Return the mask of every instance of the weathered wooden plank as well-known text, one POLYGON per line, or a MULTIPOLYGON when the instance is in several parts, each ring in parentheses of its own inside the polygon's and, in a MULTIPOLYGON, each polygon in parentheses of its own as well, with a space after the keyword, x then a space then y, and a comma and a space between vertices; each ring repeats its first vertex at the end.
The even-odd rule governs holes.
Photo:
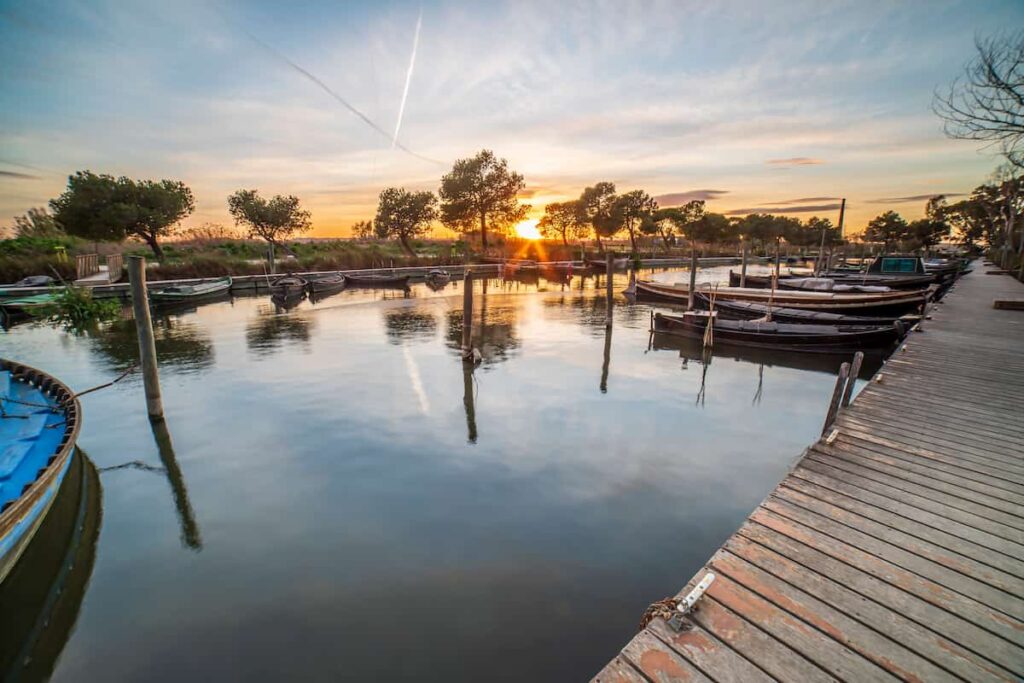
MULTIPOLYGON (((902 567, 798 521, 791 517, 780 514, 774 509, 761 508, 751 516, 751 520, 827 554, 849 565, 884 581, 935 606, 957 615, 988 633, 990 637, 983 638, 977 633, 975 640, 989 650, 1004 642, 1007 647, 1003 651, 1017 658, 1018 665, 1024 667, 1024 648, 1010 644, 1019 643, 1024 632, 1019 621, 1007 615, 995 611, 980 603, 902 567)), ((999 662, 1004 666, 1015 666, 1009 656, 1006 661, 999 662)), ((968 647, 972 647, 965 641, 961 640, 968 647)))
POLYGON ((1006 403, 997 395, 984 404, 977 404, 959 400, 959 396, 950 396, 943 394, 924 393, 920 391, 921 382, 912 377, 905 377, 895 374, 887 377, 886 381, 870 383, 858 397, 864 400, 884 400, 890 402, 901 402, 905 405, 912 403, 915 407, 943 410, 954 408, 961 410, 965 415, 977 416, 981 418, 1006 418, 1011 419, 1015 411, 1012 406, 1006 403), (912 401, 907 400, 912 396, 912 401))
POLYGON ((896 641, 887 638, 787 581, 783 581, 730 551, 717 557, 714 563, 716 569, 738 583, 824 633, 848 649, 857 653, 898 678, 924 681, 955 680, 955 677, 896 641))
POLYGON ((926 393, 920 397, 916 395, 910 401, 906 395, 895 396, 880 392, 871 392, 858 396, 858 405, 865 408, 870 407, 892 414, 902 420, 912 417, 923 423, 937 419, 941 419, 954 426, 958 424, 969 424, 972 429, 981 429, 1001 434, 1020 436, 1024 434, 1024 430, 1015 418, 1019 416, 1020 409, 1005 408, 987 405, 984 411, 971 409, 959 403, 951 402, 947 398, 945 403, 924 397, 937 395, 926 393))
POLYGON ((857 416, 861 419, 873 419, 893 427, 916 434, 921 430, 926 430, 927 434, 935 437, 961 439, 977 443, 986 448, 998 447, 1004 451, 1024 456, 1024 448, 1011 436, 984 429, 979 425, 972 423, 963 423, 957 426, 933 422, 926 425, 923 419, 912 420, 896 414, 889 410, 878 410, 865 406, 857 406, 857 416))
MULTIPOLYGON (((737 533, 727 541, 725 548, 763 570, 824 602, 868 627, 875 630, 946 670, 967 680, 1013 680, 1012 674, 1000 670, 974 653, 963 648, 955 642, 921 626, 905 616, 860 594, 831 577, 824 576, 737 533)), ((897 667, 906 670, 907 666, 901 663, 897 667)), ((892 657, 895 661, 902 662, 902 658, 892 657)), ((925 670, 917 674, 928 674, 925 670)))
POLYGON ((923 425, 927 424, 929 428, 942 427, 955 430, 968 427, 975 436, 1000 442, 1016 443, 1024 435, 1024 431, 1008 418, 1004 420, 992 416, 983 419, 950 410, 938 411, 928 408, 914 405, 910 402, 890 401, 876 397, 867 398, 858 405, 859 411, 874 414, 891 421, 894 424, 908 424, 923 425))
POLYGON ((1017 562, 1019 576, 984 563, 980 559, 986 556, 985 549, 947 534, 899 517, 874 507, 796 479, 790 479, 774 491, 772 496, 865 532, 979 580, 1018 598, 1024 595, 1024 562, 1017 562))
POLYGON ((1024 456, 1012 455, 992 450, 992 445, 972 439, 967 431, 958 439, 953 439, 933 431, 919 431, 910 426, 894 427, 890 421, 880 420, 875 417, 851 410, 840 413, 836 422, 837 426, 852 426, 859 429, 880 434, 888 438, 912 445, 917 444, 929 449, 954 455, 963 451, 992 460, 1005 460, 1013 462, 1024 456), (1002 457, 993 457, 994 452, 1002 457))
POLYGON ((993 309, 1012 310, 1018 310, 1016 311, 1024 310, 1024 298, 997 299, 993 300, 993 309))
POLYGON ((1005 510, 1014 506, 952 484, 925 477, 913 477, 904 471, 851 453, 838 450, 829 452, 815 445, 806 456, 807 461, 818 462, 910 494, 914 497, 906 500, 912 503, 918 498, 925 498, 940 506, 959 510, 1009 528, 1004 535, 1018 542, 1024 542, 1024 518, 1005 510))
POLYGON ((620 655, 615 658, 604 667, 592 680, 596 683, 648 683, 650 679, 646 678, 641 674, 624 658, 620 655))
POLYGON ((647 629, 697 668, 710 674, 719 683, 739 683, 760 681, 765 682, 775 680, 696 623, 688 631, 677 632, 672 629, 661 619, 654 619, 647 629))
POLYGON ((623 648, 621 656, 646 677, 658 683, 683 682, 705 683, 711 681, 707 676, 684 659, 663 642, 647 631, 642 631, 623 648))

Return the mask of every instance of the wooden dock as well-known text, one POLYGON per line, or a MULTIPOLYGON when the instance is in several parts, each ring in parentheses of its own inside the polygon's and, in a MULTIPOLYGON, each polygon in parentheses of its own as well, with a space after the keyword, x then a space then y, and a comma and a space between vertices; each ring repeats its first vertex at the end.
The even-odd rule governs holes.
POLYGON ((1021 297, 1024 285, 1009 277, 991 278, 977 271, 962 278, 918 332, 914 332, 835 422, 836 438, 809 446, 796 466, 679 594, 684 596, 709 571, 717 577, 688 619, 689 630, 675 632, 659 617, 637 634, 593 681, 823 681, 827 680, 1002 681, 1024 679, 1024 312, 994 309, 993 300, 1021 297))

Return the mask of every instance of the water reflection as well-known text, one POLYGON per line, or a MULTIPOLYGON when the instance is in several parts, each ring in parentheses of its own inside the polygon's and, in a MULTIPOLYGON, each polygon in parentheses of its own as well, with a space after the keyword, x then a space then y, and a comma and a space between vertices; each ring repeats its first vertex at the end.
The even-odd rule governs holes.
POLYGON ((246 334, 247 348, 258 357, 264 357, 272 355, 286 346, 297 344, 308 346, 310 341, 313 324, 312 319, 299 315, 271 313, 264 308, 260 308, 261 315, 247 325, 246 334))
POLYGON ((172 492, 181 530, 180 536, 183 546, 199 552, 202 548, 202 542, 197 522, 189 498, 187 487, 176 457, 170 433, 165 420, 151 420, 151 427, 161 460, 169 482, 172 492))
MULTIPOLYGON (((159 316, 153 320, 156 351, 161 366, 172 366, 184 370, 196 371, 211 367, 215 361, 212 341, 196 324, 173 315, 159 316)), ((105 327, 90 334, 89 339, 91 348, 100 359, 113 370, 122 371, 138 364, 139 354, 137 336, 134 319, 116 321, 105 327)))
POLYGON ((385 330, 390 343, 398 345, 408 341, 430 341, 436 336, 438 324, 436 316, 431 312, 409 308, 385 311, 384 316, 385 330))
POLYGON ((467 442, 474 444, 477 443, 478 434, 477 429, 475 403, 476 398, 475 393, 476 383, 474 375, 474 368, 472 363, 462 362, 463 382, 463 404, 465 413, 467 429, 467 442))
MULTIPOLYGON (((474 298, 474 305, 480 312, 474 316, 472 335, 473 346, 480 351, 484 365, 491 365, 506 361, 521 344, 516 332, 520 304, 514 301, 508 302, 503 300, 498 306, 493 306, 489 300, 487 279, 481 282, 482 292, 474 298)), ((447 326, 446 341, 448 347, 461 353, 463 321, 463 312, 461 307, 447 312, 447 326)))
POLYGON ((91 579, 102 517, 102 492, 97 470, 80 448, 76 453, 52 506, 23 555, 0 587, 0 681, 32 681, 49 679, 77 621, 82 602, 91 579))
POLYGON ((610 363, 612 335, 612 327, 605 326, 605 338, 603 352, 603 360, 600 384, 600 389, 601 393, 607 393, 608 380, 610 363))

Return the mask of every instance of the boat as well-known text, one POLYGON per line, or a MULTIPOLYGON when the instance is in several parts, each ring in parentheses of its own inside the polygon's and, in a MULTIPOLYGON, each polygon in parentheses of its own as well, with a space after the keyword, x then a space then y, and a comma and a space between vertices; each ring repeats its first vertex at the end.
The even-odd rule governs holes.
POLYGON ((310 279, 307 284, 307 290, 310 296, 323 295, 340 291, 346 286, 347 280, 345 276, 341 274, 336 274, 314 279, 310 279))
MULTIPOLYGON (((748 301, 786 308, 790 308, 856 315, 874 315, 910 313, 920 309, 935 290, 931 288, 919 290, 872 293, 843 293, 800 291, 774 291, 750 288, 720 287, 713 291, 717 301, 748 301)), ((636 298, 663 301, 684 305, 688 302, 688 285, 682 283, 669 285, 650 281, 638 280, 635 285, 636 298)), ((707 284, 697 289, 711 292, 707 284)))
POLYGON ((32 315, 40 310, 45 308, 54 303, 56 296, 52 291, 42 293, 0 300, 0 309, 9 317, 32 315))
MULTIPOLYGON (((934 277, 928 274, 903 276, 897 275, 860 275, 830 271, 818 277, 790 276, 783 275, 778 278, 776 283, 777 289, 788 289, 792 290, 865 292, 884 291, 876 288, 883 287, 889 290, 898 289, 918 289, 926 287, 934 282, 934 277)), ((745 280, 746 287, 767 289, 771 287, 772 276, 747 274, 745 280)), ((730 286, 739 287, 742 279, 740 274, 730 271, 730 286)))
POLYGON ((0 359, 0 451, 0 585, 12 570, 47 515, 75 454, 75 444, 79 433, 81 409, 77 399, 67 386, 40 370, 5 359, 0 359))
POLYGON ((202 282, 191 285, 175 285, 152 291, 149 295, 152 303, 158 305, 166 305, 192 303, 220 298, 229 295, 233 279, 229 276, 217 280, 202 282))
MULTIPOLYGON (((817 324, 841 326, 853 326, 890 325, 897 318, 909 327, 920 320, 920 316, 907 314, 900 316, 870 316, 852 315, 791 308, 781 308, 751 301, 730 301, 716 298, 713 304, 714 310, 723 318, 746 320, 762 318, 770 314, 772 321, 799 324, 817 324)), ((711 296, 705 291, 697 291, 695 295, 695 304, 705 309, 711 308, 711 296)))
MULTIPOLYGON (((585 261, 588 267, 597 272, 607 272, 607 263, 605 259, 592 259, 592 258, 585 261)), ((613 258, 613 268, 618 269, 623 269, 627 267, 629 263, 629 258, 613 258)))
POLYGON ((292 275, 288 275, 278 278, 270 283, 270 289, 273 295, 283 299, 304 298, 306 293, 308 282, 304 279, 300 277, 292 275))
POLYGON ((44 275, 39 275, 35 276, 28 276, 10 285, 11 287, 20 288, 29 288, 54 286, 58 283, 52 277, 44 275))
POLYGON ((406 289, 411 275, 405 275, 364 274, 354 275, 346 274, 345 277, 348 285, 357 287, 388 288, 406 289))
POLYGON ((448 271, 440 269, 432 269, 425 275, 425 283, 432 291, 438 291, 444 288, 451 280, 451 275, 448 271))
POLYGON ((689 311, 680 315, 671 315, 658 312, 653 315, 653 331, 692 337, 704 337, 707 325, 711 321, 715 343, 721 341, 740 346, 766 346, 810 353, 837 353, 890 346, 901 339, 907 330, 899 320, 890 325, 845 326, 807 324, 796 324, 759 320, 733 320, 720 318, 713 313, 702 311, 689 311))

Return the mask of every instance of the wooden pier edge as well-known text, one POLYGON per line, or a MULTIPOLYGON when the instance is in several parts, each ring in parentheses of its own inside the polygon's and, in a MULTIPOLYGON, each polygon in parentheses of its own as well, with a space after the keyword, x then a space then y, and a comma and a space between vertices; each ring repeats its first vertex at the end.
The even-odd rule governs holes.
POLYGON ((710 571, 717 577, 687 620, 688 629, 677 633, 658 617, 632 639, 592 681, 925 680, 1007 681, 1024 679, 1024 419, 1024 320, 1018 312, 991 307, 994 299, 1020 298, 1024 285, 1014 279, 966 275, 935 309, 925 332, 913 332, 900 350, 850 404, 840 409, 829 438, 810 445, 789 473, 677 595, 684 596, 710 571))

